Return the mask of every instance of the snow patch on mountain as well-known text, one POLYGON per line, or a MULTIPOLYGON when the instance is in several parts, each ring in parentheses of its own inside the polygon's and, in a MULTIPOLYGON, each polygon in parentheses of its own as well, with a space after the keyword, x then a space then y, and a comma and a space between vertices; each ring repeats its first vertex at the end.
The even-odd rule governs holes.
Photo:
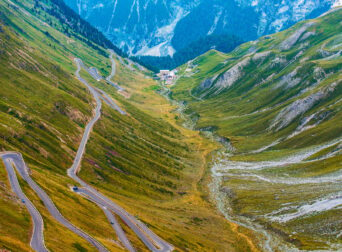
POLYGON ((258 4, 258 0, 253 0, 251 4, 251 6, 257 6, 258 4))
POLYGON ((342 6, 342 0, 336 0, 334 4, 333 3, 333 7, 338 7, 342 6))
POLYGON ((158 44, 154 46, 150 47, 149 46, 150 43, 144 43, 145 45, 134 55, 139 56, 156 56, 158 57, 168 55, 173 56, 176 51, 171 44, 171 41, 173 37, 175 28, 179 21, 186 16, 189 12, 184 11, 184 9, 178 6, 174 8, 177 9, 176 15, 173 19, 172 18, 168 24, 158 28, 154 35, 155 38, 158 38, 158 41, 163 41, 158 44))
POLYGON ((111 27, 115 13, 118 1, 119 0, 115 0, 113 9, 111 17, 107 27, 107 33, 109 33, 109 30, 111 27))
POLYGON ((223 11, 223 10, 221 7, 220 9, 217 15, 216 15, 212 26, 208 32, 207 35, 209 35, 213 34, 217 27, 218 22, 220 19, 222 15, 223 11))
POLYGON ((289 10, 289 6, 284 6, 280 8, 279 7, 278 14, 281 14, 287 12, 289 10))
POLYGON ((170 42, 173 36, 175 28, 179 21, 183 18, 189 13, 187 12, 185 12, 183 8, 179 7, 177 7, 177 13, 175 17, 171 22, 170 24, 164 26, 157 29, 156 36, 164 38, 170 42))
POLYGON ((174 54, 175 48, 179 49, 205 36, 215 34, 228 34, 235 35, 244 40, 252 40, 264 35, 282 30, 299 21, 309 17, 317 16, 332 7, 341 5, 342 0, 240 0, 218 0, 214 1, 200 0, 187 1, 183 0, 70 0, 64 0, 69 6, 73 8, 84 18, 100 30, 116 45, 121 45, 123 50, 132 55, 156 55, 165 56, 174 54), (200 20, 189 17, 197 13, 203 13, 203 9, 205 14, 200 20))
POLYGON ((175 49, 172 47, 168 41, 165 41, 151 48, 150 48, 147 46, 143 47, 136 55, 150 56, 154 56, 159 57, 164 55, 168 55, 173 56, 174 52, 175 54, 175 49))
POLYGON ((102 8, 105 6, 101 3, 98 4, 92 7, 94 9, 102 8))

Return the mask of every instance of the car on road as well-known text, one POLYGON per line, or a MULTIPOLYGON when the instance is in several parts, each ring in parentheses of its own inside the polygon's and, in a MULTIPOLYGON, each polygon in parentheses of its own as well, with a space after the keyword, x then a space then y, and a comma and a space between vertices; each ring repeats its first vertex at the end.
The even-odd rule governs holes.
POLYGON ((25 200, 23 199, 21 199, 22 203, 25 203, 25 200))
POLYGON ((74 186, 73 189, 73 191, 78 191, 78 187, 76 186, 74 186))

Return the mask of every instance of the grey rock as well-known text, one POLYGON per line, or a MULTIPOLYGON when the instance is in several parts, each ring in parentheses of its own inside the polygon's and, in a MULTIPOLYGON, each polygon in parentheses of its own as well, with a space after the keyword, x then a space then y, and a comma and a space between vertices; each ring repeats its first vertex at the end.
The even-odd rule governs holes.
POLYGON ((314 25, 314 23, 312 22, 308 22, 304 24, 300 29, 296 29, 295 32, 286 39, 280 44, 280 50, 288 50, 292 48, 297 42, 304 32, 310 27, 314 25))
POLYGON ((315 105, 322 100, 328 97, 335 90, 337 85, 336 83, 332 83, 327 87, 322 89, 317 92, 310 95, 304 98, 295 101, 283 109, 279 113, 270 125, 269 129, 273 130, 278 131, 286 127, 291 124, 294 120, 308 111, 315 105))
POLYGON ((280 31, 304 19, 317 16, 330 9, 333 4, 333 0, 260 0, 256 1, 246 0, 217 0, 213 1, 205 0, 115 0, 65 0, 66 3, 85 19, 100 30, 113 42, 131 55, 147 55, 162 56, 171 55, 176 51, 186 47, 190 43, 196 41, 201 38, 213 34, 233 34, 245 40, 254 40, 261 36, 280 31))

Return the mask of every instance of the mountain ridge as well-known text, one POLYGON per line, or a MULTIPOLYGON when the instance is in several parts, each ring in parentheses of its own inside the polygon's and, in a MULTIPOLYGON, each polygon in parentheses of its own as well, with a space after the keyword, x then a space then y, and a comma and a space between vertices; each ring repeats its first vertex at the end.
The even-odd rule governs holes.
MULTIPOLYGON (((336 1, 330 0, 321 0, 317 1, 307 0, 291 0, 281 1, 257 0, 253 1, 233 0, 225 1, 221 0, 209 1, 196 0, 191 2, 187 1, 173 0, 161 1, 133 0, 129 1, 113 0, 65 0, 67 4, 106 35, 111 41, 131 56, 140 57, 143 62, 152 63, 147 56, 160 57, 171 56, 162 60, 172 66, 172 55, 186 48, 191 44, 212 35, 218 35, 235 36, 243 41, 253 40, 261 36, 282 30, 304 19, 316 17, 333 6, 336 1), (96 18, 100 15, 101 19, 96 18)), ((215 41, 210 44, 202 44, 208 48, 217 46, 215 41)), ((190 59, 186 57, 179 65, 190 59)), ((229 45, 229 38, 225 41, 229 45)), ((192 57, 199 56, 193 53, 192 57)))
MULTIPOLYGON (((0 250, 32 251, 31 242, 33 222, 26 208, 31 202, 36 210, 31 216, 41 216, 42 221, 36 221, 43 250, 60 251, 93 251, 94 240, 100 250, 120 251, 131 250, 149 251, 159 244, 163 250, 192 251, 316 251, 341 249, 342 159, 342 36, 341 9, 333 9, 318 18, 297 23, 289 29, 242 44, 230 53, 211 50, 179 67, 174 86, 154 81, 152 72, 106 48, 103 36, 97 38, 87 37, 92 29, 85 24, 77 27, 80 18, 74 13, 70 18, 62 18, 69 12, 61 10, 54 0, 26 0, 0 0, 0 154, 4 163, 0 161, 0 250), (89 235, 85 240, 55 217, 56 211, 77 229, 89 235), (24 172, 17 183, 25 195, 12 192, 14 168, 24 172), (68 25, 64 20, 79 20, 68 25)), ((251 3, 239 1, 240 5, 251 3)))

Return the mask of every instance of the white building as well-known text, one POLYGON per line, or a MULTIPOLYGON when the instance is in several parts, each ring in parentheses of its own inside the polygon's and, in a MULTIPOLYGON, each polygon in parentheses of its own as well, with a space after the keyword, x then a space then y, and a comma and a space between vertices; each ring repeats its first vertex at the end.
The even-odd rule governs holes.
POLYGON ((160 70, 159 75, 158 73, 158 77, 163 81, 166 81, 166 84, 172 84, 172 82, 176 77, 176 75, 174 71, 166 70, 160 70))

